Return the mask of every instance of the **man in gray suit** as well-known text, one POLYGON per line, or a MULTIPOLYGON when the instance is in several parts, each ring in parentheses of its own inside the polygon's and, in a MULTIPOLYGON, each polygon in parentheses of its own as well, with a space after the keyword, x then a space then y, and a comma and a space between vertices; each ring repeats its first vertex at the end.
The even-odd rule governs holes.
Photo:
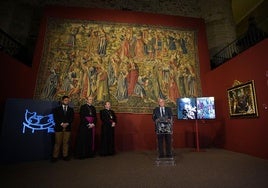
POLYGON ((173 117, 171 108, 169 107, 165 107, 165 100, 160 98, 158 101, 159 106, 154 109, 153 112, 153 119, 155 123, 155 128, 157 136, 158 142, 158 146, 159 158, 165 158, 163 157, 172 158, 171 144, 172 140, 172 121, 173 117), (164 141, 165 139, 165 154, 163 147, 164 141))

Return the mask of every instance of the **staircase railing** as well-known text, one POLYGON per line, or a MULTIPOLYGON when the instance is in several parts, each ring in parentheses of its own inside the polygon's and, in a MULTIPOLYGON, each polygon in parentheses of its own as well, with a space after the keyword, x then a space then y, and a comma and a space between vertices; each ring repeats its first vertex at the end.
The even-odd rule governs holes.
MULTIPOLYGON (((230 59, 241 53, 247 49, 258 43, 268 37, 268 34, 257 26, 254 22, 250 23, 247 32, 229 44, 213 56, 211 60, 211 69, 214 69, 223 64, 230 59)), ((263 25, 268 25, 268 17, 264 22, 266 23, 264 24, 262 23, 258 25, 259 26, 263 25)))
POLYGON ((14 39, 9 35, 1 29, 0 30, 0 51, 2 51, 6 53, 23 63, 29 66, 32 66, 32 58, 27 49, 27 48, 20 43, 14 39))

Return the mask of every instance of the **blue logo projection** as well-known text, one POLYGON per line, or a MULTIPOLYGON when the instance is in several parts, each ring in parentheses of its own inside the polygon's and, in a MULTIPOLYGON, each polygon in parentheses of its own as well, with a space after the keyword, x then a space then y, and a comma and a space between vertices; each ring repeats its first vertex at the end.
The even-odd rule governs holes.
POLYGON ((48 159, 51 157, 52 147, 54 143, 54 134, 55 120, 53 116, 53 109, 59 106, 59 101, 52 101, 29 99, 20 99, 12 98, 6 100, 5 108, 5 112, 3 116, 2 132, 1 137, 1 150, 0 161, 7 162, 15 162, 30 161, 48 159))
POLYGON ((43 115, 38 115, 37 112, 29 112, 27 108, 24 115, 25 117, 25 122, 23 122, 23 135, 25 132, 26 128, 32 129, 31 130, 32 134, 33 133, 36 131, 47 131, 48 133, 52 133, 54 132, 54 128, 55 124, 53 117, 53 114, 43 115))

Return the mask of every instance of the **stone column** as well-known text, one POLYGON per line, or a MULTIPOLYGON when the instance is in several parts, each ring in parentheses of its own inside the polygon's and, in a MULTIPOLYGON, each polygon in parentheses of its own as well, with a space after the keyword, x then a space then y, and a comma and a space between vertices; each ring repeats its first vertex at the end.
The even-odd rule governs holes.
POLYGON ((235 22, 234 24, 232 9, 232 0, 199 0, 199 4, 201 12, 201 17, 205 20, 206 26, 207 37, 208 45, 210 56, 211 57, 225 47, 230 43, 236 39, 235 22))

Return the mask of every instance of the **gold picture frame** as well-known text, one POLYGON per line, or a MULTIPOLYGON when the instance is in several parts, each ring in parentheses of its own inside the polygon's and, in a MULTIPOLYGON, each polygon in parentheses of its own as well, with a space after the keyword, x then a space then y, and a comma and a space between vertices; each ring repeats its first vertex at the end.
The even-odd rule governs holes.
POLYGON ((257 106, 255 89, 254 80, 252 80, 246 83, 241 83, 231 88, 227 89, 230 117, 257 117, 258 115, 258 110, 257 106))

